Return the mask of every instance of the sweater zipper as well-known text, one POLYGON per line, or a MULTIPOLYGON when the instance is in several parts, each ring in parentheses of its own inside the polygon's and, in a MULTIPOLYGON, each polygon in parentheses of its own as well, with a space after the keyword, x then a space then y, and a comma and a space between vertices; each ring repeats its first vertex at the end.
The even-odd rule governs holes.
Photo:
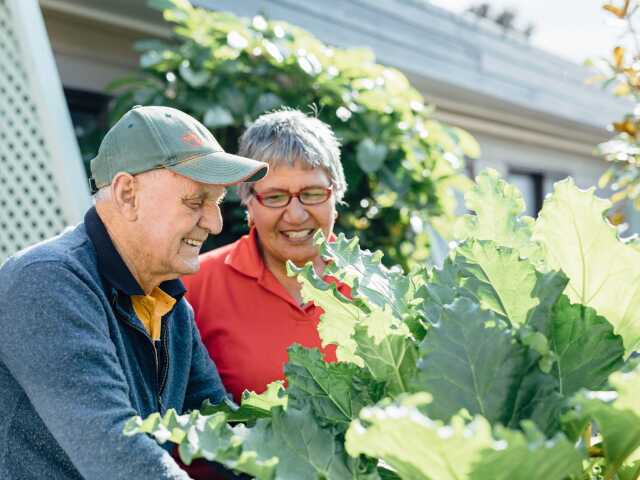
POLYGON ((159 362, 158 353, 154 340, 150 339, 153 348, 155 365, 156 375, 157 394, 158 410, 162 416, 164 413, 164 408, 162 402, 161 395, 162 387, 160 383, 160 374, 159 369, 160 367, 159 362))
MULTIPOLYGON (((155 375, 157 391, 156 389, 157 410, 164 416, 164 409, 161 398, 161 393, 165 382, 160 380, 158 352, 154 342, 150 337, 147 332, 134 323, 130 322, 126 316, 123 322, 144 336, 147 341, 151 344, 154 356, 155 375)), ((115 313, 117 300, 114 296, 112 303, 112 307, 115 313)))

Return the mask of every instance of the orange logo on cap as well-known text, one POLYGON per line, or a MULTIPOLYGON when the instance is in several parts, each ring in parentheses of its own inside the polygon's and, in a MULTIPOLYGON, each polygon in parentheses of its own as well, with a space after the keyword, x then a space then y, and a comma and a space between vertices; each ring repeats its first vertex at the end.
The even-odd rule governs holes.
POLYGON ((198 146, 202 146, 204 142, 203 139, 193 132, 189 132, 181 137, 183 143, 196 147, 198 146))

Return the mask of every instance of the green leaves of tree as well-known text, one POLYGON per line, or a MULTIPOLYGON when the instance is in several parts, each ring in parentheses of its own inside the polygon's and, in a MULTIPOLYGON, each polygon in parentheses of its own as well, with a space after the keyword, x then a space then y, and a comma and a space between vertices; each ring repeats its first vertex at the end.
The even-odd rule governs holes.
POLYGON ((268 20, 261 16, 242 18, 228 13, 193 7, 187 0, 152 0, 151 6, 163 10, 164 19, 173 24, 175 37, 171 42, 141 42, 140 77, 149 76, 157 80, 154 85, 129 84, 121 85, 116 119, 135 103, 167 104, 193 114, 211 128, 226 151, 235 151, 241 131, 261 114, 283 105, 307 111, 312 104, 320 119, 329 124, 339 137, 342 147, 342 160, 350 183, 343 214, 337 219, 341 229, 359 237, 368 248, 385 246, 388 263, 414 264, 426 258, 428 237, 415 232, 411 225, 411 217, 442 218, 444 224, 452 222, 456 204, 449 201, 451 188, 459 187, 464 158, 478 156, 478 145, 469 134, 459 129, 447 127, 432 119, 423 97, 397 69, 377 64, 371 50, 362 48, 342 49, 327 45, 299 27, 280 21, 268 20), (399 194, 395 202, 378 202, 379 195, 391 191, 399 194), (363 207, 360 201, 366 197, 369 204, 363 207), (420 248, 411 247, 419 241, 420 248))

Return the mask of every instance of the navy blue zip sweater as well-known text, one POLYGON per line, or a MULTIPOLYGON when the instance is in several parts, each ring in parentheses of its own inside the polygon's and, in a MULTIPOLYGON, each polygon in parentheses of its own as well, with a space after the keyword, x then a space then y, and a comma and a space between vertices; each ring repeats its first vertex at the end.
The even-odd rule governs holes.
POLYGON ((0 480, 43 479, 185 479, 189 478, 155 441, 143 435, 126 437, 122 434, 124 423, 134 415, 146 416, 153 412, 173 408, 181 412, 199 407, 205 398, 217 404, 224 398, 225 392, 216 369, 201 341, 193 319, 193 310, 183 298, 184 288, 179 280, 163 282, 159 287, 178 300, 172 310, 163 317, 161 339, 155 346, 131 307, 130 295, 144 294, 116 250, 94 207, 86 213, 85 222, 55 238, 23 251, 8 259, 0 269, 0 451, 0 480))

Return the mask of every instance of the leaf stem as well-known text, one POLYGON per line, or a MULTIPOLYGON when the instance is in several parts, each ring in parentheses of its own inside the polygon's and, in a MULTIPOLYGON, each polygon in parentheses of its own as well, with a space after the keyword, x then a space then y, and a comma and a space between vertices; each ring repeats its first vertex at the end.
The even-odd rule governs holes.
POLYGON ((585 447, 589 453, 589 456, 593 456, 591 454, 591 448, 592 448, 591 444, 592 436, 592 425, 593 424, 589 423, 583 432, 581 436, 583 442, 585 446, 585 447))

